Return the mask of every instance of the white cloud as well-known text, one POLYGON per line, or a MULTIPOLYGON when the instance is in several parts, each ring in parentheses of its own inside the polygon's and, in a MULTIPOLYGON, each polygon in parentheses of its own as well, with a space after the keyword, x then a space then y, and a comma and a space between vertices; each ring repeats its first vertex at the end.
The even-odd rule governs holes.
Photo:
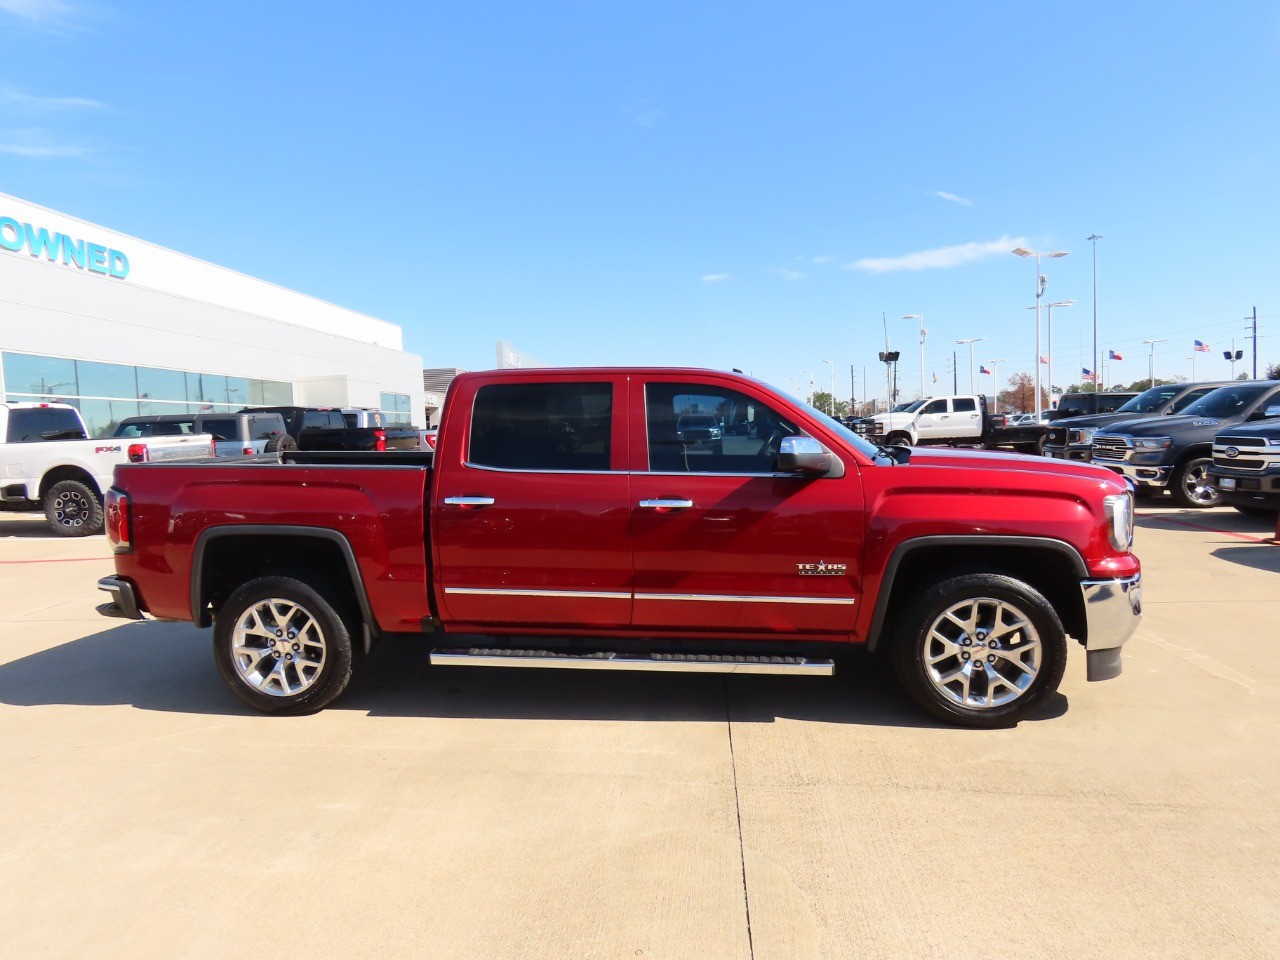
POLYGON ((1011 238, 1006 236, 997 240, 984 243, 976 242, 916 252, 896 257, 874 258, 864 258, 847 265, 846 269, 859 270, 875 273, 883 273, 906 270, 916 271, 930 269, 948 269, 993 256, 1009 254, 1014 247, 1024 245, 1029 241, 1023 237, 1011 238))
POLYGON ((974 207, 973 201, 945 191, 935 191, 933 195, 942 199, 967 207, 974 207))
POLYGON ((18 130, 8 132, 0 142, 0 153, 27 158, 86 158, 93 152, 82 146, 54 141, 43 130, 18 130))
POLYGON ((69 4, 56 0, 0 0, 0 11, 6 12, 22 19, 37 23, 46 23, 57 20, 73 12, 74 8, 69 4))
MULTIPOLYGON (((0 104, 8 104, 37 111, 78 108, 83 109, 101 109, 108 106, 100 101, 79 97, 50 97, 28 94, 12 88, 0 88, 0 104)), ((1 5, 6 0, 0 0, 1 5)))
POLYGON ((834 258, 828 255, 814 256, 811 262, 815 264, 825 264, 831 262, 834 258))
POLYGON ((775 273, 788 281, 797 281, 805 278, 805 274, 799 271, 787 269, 777 269, 775 273))
POLYGON ((718 283, 727 281, 733 278, 731 275, 726 273, 705 274, 699 279, 704 283, 718 283))

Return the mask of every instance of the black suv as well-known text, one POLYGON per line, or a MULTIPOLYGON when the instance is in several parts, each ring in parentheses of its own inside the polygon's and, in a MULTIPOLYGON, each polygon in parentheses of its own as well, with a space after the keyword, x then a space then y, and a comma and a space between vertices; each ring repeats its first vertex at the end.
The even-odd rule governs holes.
POLYGON ((1214 437, 1226 428, 1267 418, 1269 411, 1280 405, 1280 380, 1238 381, 1210 392, 1175 416, 1162 416, 1123 422, 1115 428, 1095 433, 1092 446, 1094 462, 1130 478, 1136 485, 1138 493, 1153 493, 1168 487, 1177 503, 1185 507, 1202 508, 1218 506, 1223 498, 1209 476, 1214 437))
POLYGON ((1092 459, 1092 438, 1099 427, 1113 427, 1118 422, 1150 417, 1176 414, 1214 389, 1228 385, 1231 381, 1177 383, 1155 386, 1133 397, 1112 412, 1083 416, 1071 416, 1056 420, 1047 429, 1043 452, 1048 457, 1086 462, 1092 459))
POLYGON ((1137 396, 1136 392, 1088 392, 1065 394, 1060 398, 1056 408, 1048 412, 1047 417, 1050 422, 1066 418, 1115 412, 1120 406, 1137 396))

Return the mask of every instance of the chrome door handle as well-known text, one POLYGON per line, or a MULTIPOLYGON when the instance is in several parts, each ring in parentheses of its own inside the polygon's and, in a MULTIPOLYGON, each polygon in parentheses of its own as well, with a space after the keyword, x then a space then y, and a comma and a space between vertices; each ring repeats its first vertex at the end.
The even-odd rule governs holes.
POLYGON ((494 498, 490 497, 476 496, 456 496, 444 498, 444 503, 448 505, 455 505, 469 507, 492 506, 495 502, 494 498))
POLYGON ((692 500, 672 498, 661 498, 655 499, 643 500, 639 502, 639 507, 647 509, 681 509, 690 508, 694 505, 692 500))

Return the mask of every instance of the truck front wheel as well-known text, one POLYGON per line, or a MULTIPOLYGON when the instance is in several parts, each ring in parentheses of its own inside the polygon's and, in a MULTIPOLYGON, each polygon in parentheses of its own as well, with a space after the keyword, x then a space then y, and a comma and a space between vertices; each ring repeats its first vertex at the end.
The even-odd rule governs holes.
POLYGON ((88 536, 100 532, 103 526, 103 509, 95 491, 79 480, 63 480, 51 485, 43 499, 43 508, 52 531, 59 536, 74 537, 88 536))
POLYGON ((1064 673, 1066 654, 1065 630, 1051 604, 1035 589, 1013 577, 974 572, 942 580, 911 601, 910 610, 899 619, 899 630, 893 640, 892 659, 900 680, 913 699, 933 716, 962 726, 988 728, 1011 725, 1033 710, 1056 691, 1064 673))
POLYGON ((885 445, 902 446, 909 446, 911 441, 910 434, 900 431, 891 433, 885 438, 885 445))
POLYGON ((1175 470, 1170 483, 1170 488, 1174 499, 1179 505, 1190 508, 1210 508, 1219 506, 1222 501, 1222 495, 1209 476, 1209 468, 1212 464, 1212 459, 1205 457, 1193 457, 1182 464, 1175 470))
POLYGON ((237 588, 218 612, 214 630, 214 655, 219 672, 233 693, 251 707, 264 713, 291 715, 317 712, 340 695, 350 681, 353 657, 350 628, 335 608, 310 585, 291 577, 272 576, 252 580, 237 588))

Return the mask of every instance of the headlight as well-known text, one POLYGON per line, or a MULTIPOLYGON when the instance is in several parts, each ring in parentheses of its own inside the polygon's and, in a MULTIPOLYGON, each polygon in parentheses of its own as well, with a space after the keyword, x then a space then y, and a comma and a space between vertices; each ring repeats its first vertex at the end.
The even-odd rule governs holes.
POLYGON ((1068 442, 1075 444, 1090 444, 1096 431, 1096 428, 1082 428, 1069 431, 1068 442))
POLYGON ((1134 521, 1133 498, 1131 493, 1116 495, 1110 495, 1104 498, 1104 509, 1107 520, 1109 537, 1112 545, 1118 551, 1126 552, 1131 548, 1134 536, 1134 521))
POLYGON ((1142 450, 1155 450, 1168 448, 1171 444, 1171 438, 1167 437, 1142 437, 1138 438, 1134 438, 1132 442, 1135 449, 1142 450))
POLYGON ((1268 441, 1268 445, 1272 446, 1276 446, 1280 447, 1280 438, 1270 438, 1268 441))

